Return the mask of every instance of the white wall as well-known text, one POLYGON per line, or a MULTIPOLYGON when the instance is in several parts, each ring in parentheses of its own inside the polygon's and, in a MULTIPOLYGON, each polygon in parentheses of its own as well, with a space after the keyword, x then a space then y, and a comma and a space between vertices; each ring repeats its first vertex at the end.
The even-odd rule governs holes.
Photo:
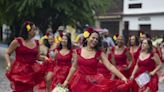
POLYGON ((151 15, 147 16, 150 17, 150 20, 145 21, 143 20, 144 21, 139 21, 138 18, 142 16, 125 16, 123 17, 123 21, 129 21, 129 29, 132 30, 139 30, 139 25, 142 24, 151 24, 151 30, 164 30, 164 15, 152 15, 150 16, 151 15))
POLYGON ((134 14, 147 13, 151 13, 164 12, 164 0, 124 0, 124 11, 123 9, 124 14, 134 14), (129 9, 128 6, 129 8, 129 4, 136 4, 137 3, 142 3, 142 8, 137 9, 133 8, 135 9, 129 9))
POLYGON ((152 16, 152 21, 150 22, 154 25, 152 25, 152 30, 164 30, 164 15, 162 16, 163 15, 159 16, 152 16))

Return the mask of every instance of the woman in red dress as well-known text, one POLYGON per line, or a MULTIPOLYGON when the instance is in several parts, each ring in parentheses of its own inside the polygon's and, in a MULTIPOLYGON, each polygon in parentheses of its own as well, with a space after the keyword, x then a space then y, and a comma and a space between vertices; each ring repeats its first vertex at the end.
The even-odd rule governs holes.
POLYGON ((66 79, 63 84, 63 87, 65 87, 69 84, 70 91, 73 92, 111 92, 115 92, 117 91, 113 91, 112 88, 116 88, 115 83, 115 81, 110 81, 110 80, 105 78, 102 74, 97 74, 97 65, 99 62, 100 59, 104 65, 105 65, 107 69, 113 73, 125 82, 127 82, 127 79, 111 64, 108 60, 108 59, 103 52, 100 51, 99 48, 101 46, 101 42, 99 33, 94 31, 92 32, 91 32, 84 42, 83 48, 79 49, 76 50, 73 55, 73 61, 72 66, 68 75, 66 79))
POLYGON ((141 47, 139 45, 139 41, 137 37, 133 35, 130 37, 130 53, 132 57, 133 61, 132 65, 129 72, 130 72, 130 76, 131 75, 135 66, 140 53, 141 47))
POLYGON ((124 74, 124 77, 125 75, 127 79, 128 78, 130 77, 129 72, 129 70, 132 64, 132 55, 131 57, 130 53, 128 49, 124 44, 124 42, 122 36, 119 35, 117 38, 117 45, 116 46, 112 48, 114 59, 115 65, 120 72, 124 74))
POLYGON ((38 41, 36 41, 32 39, 35 35, 36 26, 31 22, 25 22, 22 27, 21 32, 21 33, 20 37, 17 38, 12 41, 10 45, 5 54, 5 57, 7 65, 7 72, 6 74, 11 83, 11 87, 13 90, 13 92, 33 92, 33 90, 34 86, 41 82, 44 78, 44 73, 42 70, 42 66, 37 63, 37 60, 45 60, 49 59, 47 57, 43 57, 39 55, 39 45, 38 41), (16 55, 15 59, 12 65, 10 61, 10 56, 15 50, 16 55))
POLYGON ((137 92, 157 92, 158 90, 158 78, 157 74, 156 74, 159 69, 160 69, 161 65, 161 61, 158 55, 156 55, 158 54, 153 52, 153 48, 152 43, 150 39, 146 39, 144 40, 143 40, 141 48, 141 51, 139 57, 137 61, 137 63, 132 74, 130 78, 133 79, 137 78, 139 75, 145 72, 147 72, 150 76, 150 80, 147 84, 140 88, 134 80, 134 90, 132 91, 137 92))
MULTIPOLYGON (((97 72, 101 74, 104 74, 102 75, 108 79, 113 79, 112 74, 103 64, 100 60, 97 67, 97 72)), ((108 58, 109 61, 111 61, 112 55, 111 50, 107 43, 108 42, 103 41, 105 42, 102 42, 102 50, 108 58)))
POLYGON ((51 83, 52 79, 52 73, 48 71, 51 71, 55 64, 56 63, 52 61, 54 61, 55 54, 54 56, 54 51, 56 48, 56 44, 54 42, 54 36, 51 34, 49 34, 48 39, 44 39, 43 42, 44 43, 40 45, 40 54, 44 56, 46 56, 50 59, 49 60, 48 62, 44 62, 41 64, 45 67, 42 68, 45 70, 45 80, 42 81, 39 85, 35 87, 35 90, 38 90, 40 92, 45 92, 47 89, 47 92, 50 88, 51 83))
MULTIPOLYGON (((151 39, 151 35, 147 33, 142 33, 140 36, 140 40, 141 42, 145 39, 151 39)), ((162 54, 160 48, 158 48, 154 46, 153 47, 153 51, 155 54, 156 52, 162 61, 162 54)))
POLYGON ((72 48, 71 39, 69 35, 68 34, 64 34, 62 38, 62 42, 61 40, 59 47, 55 50, 55 60, 56 64, 53 68, 51 72, 52 72, 53 76, 52 82, 51 84, 51 88, 50 88, 51 90, 54 89, 57 84, 63 84, 63 83, 67 76, 71 67, 72 59, 72 48))

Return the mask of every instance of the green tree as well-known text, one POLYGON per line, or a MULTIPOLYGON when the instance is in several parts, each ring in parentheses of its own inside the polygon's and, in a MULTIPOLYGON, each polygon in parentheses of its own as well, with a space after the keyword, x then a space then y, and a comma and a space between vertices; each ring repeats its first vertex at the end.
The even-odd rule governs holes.
POLYGON ((65 25, 69 24, 74 25, 78 22, 82 24, 82 25, 87 23, 88 24, 94 24, 94 13, 95 9, 105 10, 103 9, 105 9, 107 5, 109 5, 111 0, 0 0, 0 25, 2 25, 2 23, 8 24, 11 27, 12 31, 13 32, 11 37, 18 36, 21 24, 26 20, 30 20, 34 22, 35 24, 39 26, 43 33, 45 33, 45 30, 49 24, 51 24, 54 30, 60 25, 65 25))

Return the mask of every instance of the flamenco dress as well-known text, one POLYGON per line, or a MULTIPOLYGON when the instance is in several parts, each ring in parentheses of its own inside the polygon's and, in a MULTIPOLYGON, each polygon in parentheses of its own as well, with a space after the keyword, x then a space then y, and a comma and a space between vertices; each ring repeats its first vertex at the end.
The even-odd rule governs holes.
POLYGON ((112 50, 114 54, 114 58, 116 62, 115 62, 116 64, 116 68, 127 78, 129 78, 130 74, 129 76, 129 70, 126 70, 126 69, 128 66, 127 57, 126 53, 128 50, 129 49, 125 47, 122 53, 120 54, 115 54, 115 47, 113 47, 112 50))
POLYGON ((72 55, 73 51, 71 49, 68 54, 67 52, 65 55, 61 54, 60 50, 56 49, 59 50, 56 52, 58 52, 55 60, 56 62, 55 66, 53 67, 51 71, 53 74, 54 75, 52 81, 51 86, 51 90, 58 84, 62 84, 65 80, 68 74, 71 67, 72 55))
POLYGON ((98 73, 97 72, 97 66, 99 62, 99 61, 98 57, 99 58, 101 54, 101 51, 97 51, 94 57, 90 58, 85 58, 81 56, 81 50, 83 49, 76 49, 77 57, 77 69, 75 73, 71 79, 69 83, 69 86, 70 92, 117 92, 117 86, 124 83, 123 81, 119 80, 110 80, 104 77, 102 74, 98 73))
MULTIPOLYGON (((136 78, 141 74, 145 72, 148 72, 149 73, 155 69, 156 65, 153 59, 152 58, 154 54, 153 52, 152 52, 149 57, 143 60, 139 59, 138 62, 138 69, 136 73, 134 78, 136 78)), ((150 90, 150 92, 157 92, 158 90, 158 79, 159 79, 157 74, 156 74, 152 76, 150 76, 150 82, 145 85, 145 86, 141 88, 137 85, 135 81, 134 82, 134 87, 133 91, 136 92, 144 92, 144 91, 148 86, 150 90)))
POLYGON ((11 88, 13 89, 13 92, 26 92, 28 89, 28 91, 33 92, 33 90, 34 86, 40 83, 44 78, 44 71, 42 67, 43 67, 43 66, 37 63, 38 49, 39 44, 38 41, 35 41, 36 46, 34 48, 30 48, 24 45, 21 38, 16 38, 17 42, 18 40, 19 46, 20 47, 17 47, 15 51, 16 57, 11 67, 11 70, 7 72, 6 71, 6 75, 9 80, 11 84, 11 88))
POLYGON ((130 74, 131 75, 137 62, 138 58, 140 53, 141 47, 137 47, 139 48, 135 51, 131 50, 133 51, 130 51, 131 57, 132 55, 132 61, 133 59, 132 65, 129 72, 130 74))
MULTIPOLYGON (((99 62, 97 68, 97 72, 101 74, 104 74, 102 75, 108 79, 110 79, 112 75, 112 74, 103 64, 99 62)), ((108 54, 108 60, 111 61, 111 54, 112 53, 108 54)))

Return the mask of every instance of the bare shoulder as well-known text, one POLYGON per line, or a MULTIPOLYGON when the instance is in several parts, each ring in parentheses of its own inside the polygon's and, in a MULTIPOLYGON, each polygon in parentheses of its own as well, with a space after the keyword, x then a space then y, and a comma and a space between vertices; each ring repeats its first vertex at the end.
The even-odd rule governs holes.
POLYGON ((16 46, 19 46, 19 43, 17 39, 15 39, 10 43, 10 47, 11 45, 14 46, 12 45, 16 46))

